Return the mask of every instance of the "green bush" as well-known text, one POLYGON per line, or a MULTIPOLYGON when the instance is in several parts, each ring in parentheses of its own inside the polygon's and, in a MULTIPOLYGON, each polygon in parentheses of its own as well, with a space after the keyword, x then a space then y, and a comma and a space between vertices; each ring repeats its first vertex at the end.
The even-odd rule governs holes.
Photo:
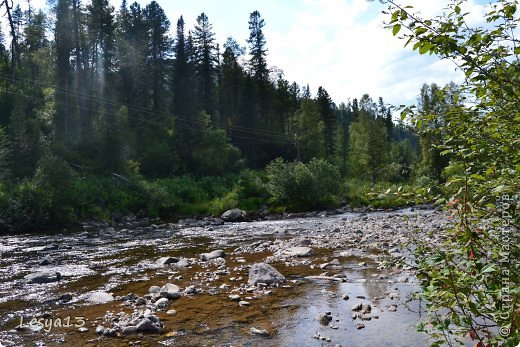
POLYGON ((236 190, 232 190, 223 196, 212 200, 209 206, 209 211, 212 215, 216 216, 220 215, 227 210, 235 208, 238 206, 238 195, 236 190))
POLYGON ((315 208, 327 206, 335 204, 341 195, 340 175, 336 167, 322 159, 313 159, 307 164, 299 162, 285 163, 282 159, 278 158, 269 164, 266 169, 268 180, 267 187, 269 192, 272 196, 272 200, 275 204, 284 205, 291 210, 298 210, 315 208))

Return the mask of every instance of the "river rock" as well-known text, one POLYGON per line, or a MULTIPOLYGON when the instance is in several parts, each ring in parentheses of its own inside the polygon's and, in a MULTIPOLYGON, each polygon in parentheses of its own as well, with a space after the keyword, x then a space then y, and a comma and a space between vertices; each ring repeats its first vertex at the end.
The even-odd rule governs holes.
POLYGON ((99 292, 94 292, 90 294, 86 300, 88 302, 92 304, 103 304, 108 303, 114 301, 114 298, 111 294, 104 292, 97 291, 99 292))
POLYGON ((147 317, 140 321, 137 325, 137 332, 148 333, 159 333, 161 332, 161 328, 160 323, 159 321, 155 322, 154 322, 149 318, 151 317, 147 317))
POLYGON ((190 263, 185 259, 181 259, 176 263, 175 262, 174 266, 179 269, 181 269, 186 268, 190 266, 190 263))
POLYGON ((319 317, 318 318, 319 323, 323 325, 328 325, 331 320, 332 320, 332 316, 330 312, 325 312, 327 313, 320 313, 319 317))
POLYGON ((309 239, 303 239, 299 240, 295 243, 299 246, 310 246, 311 244, 311 240, 309 239))
POLYGON ((362 323, 358 323, 357 322, 356 327, 358 330, 361 329, 365 328, 365 325, 362 323))
POLYGON ((390 312, 396 312, 397 310, 397 306, 395 305, 391 305, 387 307, 387 310, 390 312))
POLYGON ((139 327, 130 325, 123 328, 121 332, 124 335, 129 335, 136 334, 138 332, 138 328, 139 327))
POLYGON ((179 287, 173 284, 169 283, 167 283, 160 289, 159 293, 161 297, 166 298, 171 300, 179 298, 181 296, 180 289, 179 287))
POLYGON ((153 294, 159 293, 161 289, 161 287, 157 286, 151 286, 148 291, 148 293, 153 294))
POLYGON ((283 250, 282 251, 283 254, 290 257, 308 257, 314 255, 314 253, 313 249, 309 247, 297 246, 298 247, 293 247, 283 250))
POLYGON ((222 250, 215 250, 209 253, 204 253, 200 255, 200 259, 203 261, 207 261, 213 259, 222 258, 226 256, 225 252, 222 250))
POLYGON ((232 301, 240 301, 241 299, 240 295, 235 294, 231 294, 230 296, 229 294, 229 299, 232 301))
POLYGON ((54 259, 49 255, 46 255, 45 257, 40 260, 39 265, 48 265, 54 263, 54 259))
POLYGON ((169 305, 169 300, 166 298, 159 298, 155 303, 155 307, 158 309, 164 309, 168 307, 169 305))
POLYGON ((179 260, 178 258, 172 257, 161 257, 155 262, 159 265, 165 265, 177 263, 179 260))
POLYGON ((268 285, 272 285, 279 284, 285 282, 285 277, 273 267, 271 265, 264 263, 255 263, 251 268, 249 272, 249 276, 248 283, 251 286, 255 286, 260 283, 264 283, 268 285))
POLYGON ((184 291, 185 294, 188 295, 193 295, 197 293, 197 290, 195 286, 193 285, 189 285, 191 286, 186 287, 184 291))
POLYGON ((62 277, 60 273, 56 272, 43 271, 41 272, 36 272, 25 276, 24 278, 26 283, 49 283, 59 281, 62 277))
POLYGON ((250 329, 250 333, 253 335, 264 336, 266 337, 271 335, 270 334, 267 330, 255 328, 256 327, 251 327, 250 329))
POLYGON ((66 293, 62 295, 58 298, 59 301, 63 303, 71 301, 73 298, 72 294, 68 293, 66 293))
POLYGON ((222 220, 226 221, 227 222, 238 222, 245 221, 247 216, 245 211, 236 208, 234 209, 228 210, 224 212, 221 216, 222 220))

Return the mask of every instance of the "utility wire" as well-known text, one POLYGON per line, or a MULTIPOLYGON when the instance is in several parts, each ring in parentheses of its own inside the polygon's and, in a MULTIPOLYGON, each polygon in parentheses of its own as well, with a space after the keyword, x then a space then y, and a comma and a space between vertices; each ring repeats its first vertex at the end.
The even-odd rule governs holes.
MULTIPOLYGON (((41 80, 31 79, 22 79, 14 77, 11 75, 0 72, 0 79, 8 80, 14 83, 19 82, 30 85, 34 84, 47 87, 53 88, 57 91, 68 96, 74 96, 83 98, 92 101, 96 101, 105 103, 115 107, 119 107, 124 106, 131 110, 144 113, 155 116, 159 115, 164 117, 168 117, 172 116, 163 112, 156 112, 123 103, 110 99, 72 91, 55 85, 43 82, 41 80)), ((231 130, 235 130, 262 136, 270 136, 274 138, 287 139, 287 134, 258 129, 226 124, 218 122, 215 122, 217 126, 231 130)), ((174 119, 189 123, 193 123, 196 125, 205 125, 204 121, 196 119, 191 119, 173 115, 174 119)))
MULTIPOLYGON (((106 114, 115 116, 119 115, 117 113, 113 112, 104 111, 93 109, 86 107, 82 107, 74 105, 69 105, 69 108, 83 109, 99 114, 106 114)), ((159 121, 143 119, 137 117, 127 116, 127 118, 136 120, 142 122, 156 125, 171 126, 171 124, 159 121)), ((269 139, 244 136, 238 135, 234 135, 233 138, 239 138, 253 141, 258 142, 273 143, 273 141, 269 139)), ((13 91, 1 91, 4 93, 20 96, 26 98, 32 99, 40 101, 45 101, 45 98, 38 97, 25 94, 21 93, 17 93, 13 91)), ((194 128, 175 124, 175 128, 190 130, 202 133, 204 133, 206 129, 200 128, 194 128)), ((56 102, 57 105, 64 105, 56 102)), ((288 142, 287 139, 282 139, 288 142)))

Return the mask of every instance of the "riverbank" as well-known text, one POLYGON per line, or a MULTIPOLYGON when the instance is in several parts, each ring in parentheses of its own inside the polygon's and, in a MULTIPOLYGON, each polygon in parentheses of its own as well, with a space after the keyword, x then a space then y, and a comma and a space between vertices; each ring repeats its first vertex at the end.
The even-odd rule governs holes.
POLYGON ((347 346, 423 344, 425 336, 415 332, 414 324, 418 323, 417 302, 408 302, 408 295, 419 289, 412 267, 393 268, 394 260, 408 256, 404 246, 417 229, 433 243, 450 222, 444 212, 429 209, 421 210, 406 209, 392 212, 317 214, 312 216, 238 223, 209 224, 196 226, 179 223, 122 228, 90 226, 83 232, 50 234, 42 236, 22 235, 2 238, 2 283, 0 287, 0 316, 5 323, 0 338, 3 344, 28 344, 40 341, 50 346, 64 342, 68 344, 121 346, 140 341, 142 345, 198 345, 203 344, 232 345, 320 345, 324 343, 347 346), (69 317, 84 317, 84 326, 55 327, 48 333, 44 328, 25 326, 18 328, 21 316, 27 324, 34 317, 55 321, 69 317), (270 264, 284 277, 281 281, 250 283, 253 264, 270 264), (28 283, 27 276, 41 272, 50 273, 50 281, 56 272, 60 273, 59 281, 44 283, 28 283))
MULTIPOLYGON (((421 204, 429 204, 435 201, 435 189, 426 194, 418 192, 420 185, 412 182, 404 184, 381 182, 373 185, 368 182, 352 179, 342 179, 334 180, 329 188, 310 187, 302 187, 303 190, 313 190, 312 196, 291 196, 291 203, 286 202, 279 192, 287 189, 279 186, 272 187, 270 179, 262 172, 245 170, 238 175, 223 178, 215 177, 196 178, 185 176, 156 180, 147 180, 139 178, 88 176, 80 177, 75 175, 63 180, 57 180, 53 183, 34 181, 25 181, 15 184, 0 184, 0 234, 46 231, 77 228, 84 221, 90 220, 98 223, 117 224, 126 216, 134 215, 138 218, 159 219, 170 222, 188 218, 218 217, 225 211, 236 207, 246 211, 252 216, 280 215, 318 210, 333 210, 346 206, 353 208, 386 209, 406 207, 421 204)), ((290 185, 291 181, 284 181, 283 185, 290 185)))

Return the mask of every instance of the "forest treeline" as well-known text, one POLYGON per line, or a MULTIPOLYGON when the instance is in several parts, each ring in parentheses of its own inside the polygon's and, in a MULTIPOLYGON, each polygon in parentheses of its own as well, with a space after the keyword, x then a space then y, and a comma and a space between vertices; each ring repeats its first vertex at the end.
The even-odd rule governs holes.
MULTIPOLYGON (((221 47, 216 41, 211 22, 205 12, 198 15, 194 28, 186 28, 183 17, 177 18, 174 37, 169 36, 171 24, 160 5, 154 1, 145 6, 123 2, 117 11, 106 0, 53 0, 48 11, 4 6, 8 31, 1 34, 0 55, 0 202, 2 209, 0 220, 3 229, 30 228, 67 223, 89 217, 107 216, 111 213, 144 211, 166 216, 187 203, 203 204, 190 212, 217 212, 229 206, 243 205, 241 198, 248 198, 245 208, 256 209, 267 203, 301 209, 348 202, 346 178, 370 183, 438 180, 447 162, 433 149, 437 139, 426 131, 419 136, 416 128, 392 120, 392 108, 379 97, 376 102, 367 94, 336 105, 325 88, 320 86, 314 96, 308 87, 286 80, 281 70, 268 66, 266 41, 263 31, 265 23, 259 11, 251 12, 248 23, 250 35, 244 46, 230 36, 221 47)), ((452 105, 455 98, 440 96, 437 85, 424 85, 420 92, 418 108, 425 113, 441 114, 452 105)), ((436 120, 420 126, 424 129, 440 126, 436 120)), ((446 88, 457 94, 457 86, 451 84, 446 88)))

